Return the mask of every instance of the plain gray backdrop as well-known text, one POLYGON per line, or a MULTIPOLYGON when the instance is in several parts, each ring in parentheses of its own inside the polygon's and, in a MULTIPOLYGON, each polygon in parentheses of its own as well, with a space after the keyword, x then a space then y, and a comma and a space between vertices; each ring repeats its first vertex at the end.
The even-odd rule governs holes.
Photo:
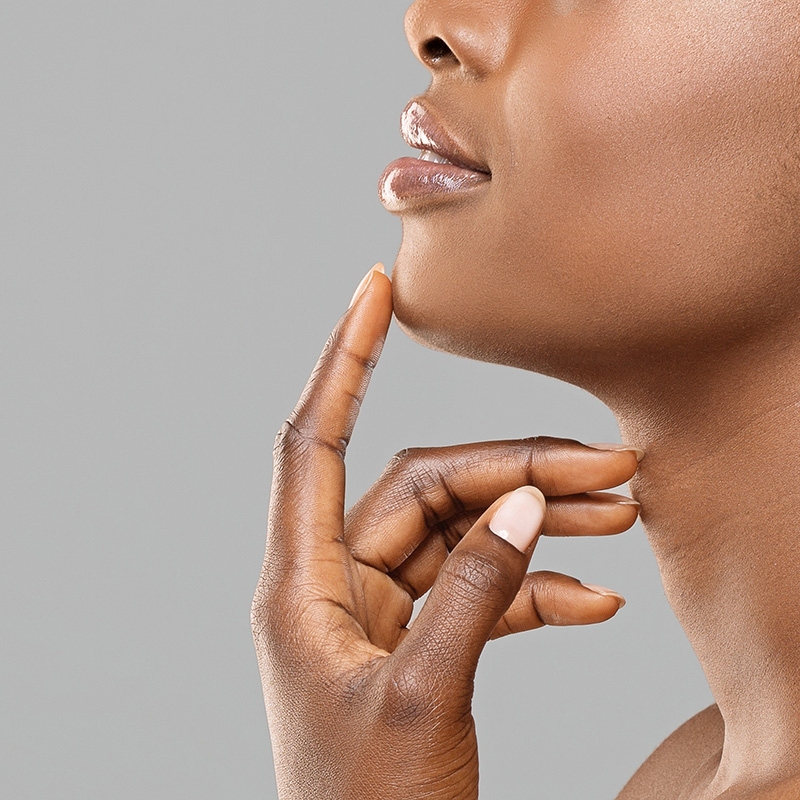
MULTIPOLYGON (((376 182, 385 164, 408 151, 399 135, 399 114, 409 98, 427 86, 427 72, 413 60, 403 35, 404 0, 295 3, 291 2, 17 0, 0 10, 0 158, 3 523, 0 795, 17 800, 75 798, 276 798, 269 741, 248 613, 262 556, 274 434, 294 404, 323 344, 365 271, 378 259, 392 266, 401 226, 377 202, 376 182)), ((592 628, 544 629, 489 644, 479 669, 475 706, 481 749, 482 797, 507 799, 596 800, 611 798, 667 733, 711 701, 703 675, 667 604, 643 530, 638 526, 617 538, 542 540, 533 567, 561 571, 621 590, 629 602, 614 620, 592 628)), ((546 434, 613 442, 619 436, 612 415, 591 395, 551 379, 428 351, 392 328, 348 453, 348 504, 376 479, 389 457, 402 448, 546 434)))

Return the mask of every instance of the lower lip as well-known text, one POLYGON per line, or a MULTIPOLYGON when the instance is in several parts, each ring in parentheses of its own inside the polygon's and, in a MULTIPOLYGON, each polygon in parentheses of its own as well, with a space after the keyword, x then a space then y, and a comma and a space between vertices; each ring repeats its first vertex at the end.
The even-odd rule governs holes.
POLYGON ((379 182, 379 196, 386 209, 393 212, 415 207, 457 198, 488 183, 491 178, 490 174, 475 171, 449 164, 443 164, 410 157, 405 157, 392 162, 385 170, 379 182))

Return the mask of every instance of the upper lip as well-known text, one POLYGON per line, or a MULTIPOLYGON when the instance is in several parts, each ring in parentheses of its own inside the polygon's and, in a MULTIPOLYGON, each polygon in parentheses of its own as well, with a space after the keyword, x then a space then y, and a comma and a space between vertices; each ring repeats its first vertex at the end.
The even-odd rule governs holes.
POLYGON ((412 148, 431 151, 445 158, 455 165, 472 171, 491 174, 486 164, 466 153, 431 110, 418 99, 413 99, 405 108, 401 117, 401 132, 404 139, 412 148))

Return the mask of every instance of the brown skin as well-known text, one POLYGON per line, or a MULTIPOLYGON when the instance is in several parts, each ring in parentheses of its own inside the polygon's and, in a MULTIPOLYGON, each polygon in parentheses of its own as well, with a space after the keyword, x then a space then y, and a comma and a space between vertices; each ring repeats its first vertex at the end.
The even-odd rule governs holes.
POLYGON ((599 491, 627 482, 637 468, 637 452, 600 450, 569 440, 542 438, 404 451, 394 457, 376 484, 344 514, 344 454, 391 319, 391 282, 377 272, 363 297, 339 320, 298 404, 278 434, 265 563, 253 603, 253 626, 271 732, 279 790, 282 798, 472 798, 477 797, 478 758, 471 704, 474 674, 482 648, 490 638, 543 626, 603 622, 619 610, 621 598, 613 593, 599 594, 570 577, 550 572, 525 573, 536 542, 523 553, 488 529, 489 520, 511 490, 533 484, 548 496, 541 535, 608 535, 627 530, 637 519, 638 505, 623 496, 599 491), (432 590, 412 628, 408 627, 414 600, 432 590))
MULTIPOLYGON (((648 452, 631 484, 672 605, 705 670, 717 704, 683 725, 644 763, 619 800, 781 800, 800 796, 800 630, 797 466, 800 460, 800 20, 795 0, 550 0, 417 0, 407 15, 408 40, 433 77, 424 101, 470 153, 490 166, 492 182, 466 197, 402 216, 404 235, 391 286, 397 320, 408 334, 431 347, 553 375, 595 392, 617 415, 624 440, 648 452)), ((494 499, 524 482, 550 486, 545 531, 563 529, 563 496, 610 487, 634 473, 632 453, 593 455, 579 444, 554 440, 464 446, 399 458, 348 516, 342 512, 343 459, 317 440, 331 434, 347 440, 367 379, 335 343, 374 358, 390 317, 389 282, 381 275, 342 325, 295 416, 302 434, 286 429, 278 444, 267 561, 255 603, 254 620, 282 797, 477 797, 477 755, 469 706, 475 664, 486 638, 547 622, 600 622, 616 610, 566 577, 538 576, 517 595, 528 560, 486 530, 494 499), (411 599, 437 580, 419 621, 405 634, 411 599), (534 448, 545 472, 521 474, 518 461, 526 446, 534 448), (569 487, 559 484, 558 469, 570 471, 569 487)), ((568 527, 572 533, 609 532, 623 521, 607 501, 582 497, 568 527), (615 527, 597 524, 603 514, 615 515, 615 527)))
POLYGON ((701 0, 517 3, 419 1, 406 17, 409 40, 434 77, 424 99, 493 170, 490 186, 459 203, 403 215, 404 239, 393 273, 396 315, 406 332, 431 347, 557 376, 590 390, 614 410, 624 439, 648 451, 632 484, 669 599, 703 666, 718 705, 704 717, 713 752, 684 751, 681 730, 621 796, 626 800, 677 797, 694 800, 800 796, 800 608, 797 598, 797 469, 800 457, 800 21, 795 0, 701 0), (448 46, 430 49, 434 36, 448 46), (693 776, 681 784, 688 762, 693 776))
POLYGON ((749 336, 797 317, 800 273, 796 268, 800 223, 800 22, 795 0, 562 0, 558 2, 419 0, 410 9, 405 23, 413 51, 431 68, 432 80, 424 101, 463 142, 468 153, 491 168, 492 183, 462 202, 402 215, 404 238, 393 272, 395 312, 404 331, 427 345, 473 358, 552 374, 593 390, 605 399, 667 358, 708 356, 697 345, 749 336), (431 41, 444 41, 450 54, 430 61, 431 41))

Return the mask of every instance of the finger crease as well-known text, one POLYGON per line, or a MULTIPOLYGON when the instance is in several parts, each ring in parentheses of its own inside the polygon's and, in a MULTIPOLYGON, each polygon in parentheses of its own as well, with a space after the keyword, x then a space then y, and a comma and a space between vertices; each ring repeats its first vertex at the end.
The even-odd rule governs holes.
POLYGON ((434 530, 440 532, 443 537, 448 552, 452 551, 458 544, 463 536, 463 532, 459 527, 458 523, 448 519, 440 523, 434 530))
POLYGON ((339 352, 353 360, 363 368, 371 373, 375 369, 377 362, 375 359, 365 357, 347 349, 341 349, 339 352))
POLYGON ((425 523, 428 528, 433 527, 438 521, 438 516, 427 499, 424 490, 418 481, 413 478, 410 481, 410 490, 414 499, 421 511, 425 523))
POLYGON ((442 487, 447 495, 451 503, 450 516, 454 513, 463 513, 467 510, 465 505, 455 491, 453 490, 444 474, 440 470, 436 470, 436 474, 438 477, 442 487))
POLYGON ((290 429, 298 436, 305 441, 316 445, 321 446, 334 452, 344 461, 348 444, 348 440, 343 438, 338 438, 334 444, 320 437, 307 433, 295 425, 290 420, 286 420, 285 425, 290 429))
POLYGON ((335 607, 340 609, 346 613, 359 627, 363 631, 366 638, 370 638, 368 632, 361 623, 351 609, 347 608, 344 604, 332 598, 326 598, 326 602, 335 607))
POLYGON ((529 592, 532 610, 535 617, 537 619, 541 626, 546 626, 549 624, 542 616, 537 604, 537 587, 535 584, 531 584, 529 592))
POLYGON ((362 403, 362 399, 357 395, 345 389, 345 394, 356 404, 357 408, 361 409, 362 403))

